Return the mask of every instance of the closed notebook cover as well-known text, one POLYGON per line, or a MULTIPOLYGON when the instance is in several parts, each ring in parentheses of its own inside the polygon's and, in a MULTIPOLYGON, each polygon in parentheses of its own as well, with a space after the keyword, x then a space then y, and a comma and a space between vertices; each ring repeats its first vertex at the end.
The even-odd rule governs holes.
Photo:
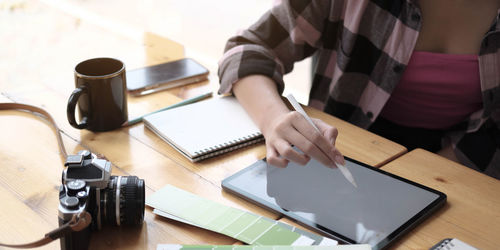
POLYGON ((262 140, 262 134, 243 108, 233 96, 227 96, 229 97, 215 98, 160 112, 147 116, 143 119, 146 126, 187 157, 193 161, 197 161, 236 149, 256 142, 262 140))

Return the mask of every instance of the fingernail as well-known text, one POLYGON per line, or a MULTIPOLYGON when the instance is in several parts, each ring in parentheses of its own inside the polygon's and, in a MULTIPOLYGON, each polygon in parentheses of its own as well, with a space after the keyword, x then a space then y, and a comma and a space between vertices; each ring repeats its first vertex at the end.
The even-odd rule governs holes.
POLYGON ((335 159, 336 163, 340 164, 341 165, 345 165, 345 161, 343 156, 339 154, 335 156, 335 159))

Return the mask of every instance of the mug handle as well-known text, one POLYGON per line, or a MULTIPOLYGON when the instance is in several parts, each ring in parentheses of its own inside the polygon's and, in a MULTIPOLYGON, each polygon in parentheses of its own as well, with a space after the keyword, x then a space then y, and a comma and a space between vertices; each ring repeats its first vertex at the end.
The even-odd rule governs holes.
POLYGON ((87 124, 88 118, 87 117, 83 117, 79 125, 76 121, 75 116, 75 111, 76 105, 82 93, 86 93, 88 89, 83 86, 84 87, 79 87, 74 90, 70 96, 68 101, 67 112, 67 117, 69 122, 74 128, 81 129, 87 128, 88 124, 88 122, 87 124))

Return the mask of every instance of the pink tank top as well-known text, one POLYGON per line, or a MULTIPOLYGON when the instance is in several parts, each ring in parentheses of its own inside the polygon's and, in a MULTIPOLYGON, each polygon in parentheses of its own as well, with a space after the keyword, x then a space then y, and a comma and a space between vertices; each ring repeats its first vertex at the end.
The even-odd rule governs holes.
POLYGON ((477 55, 470 55, 448 54, 414 51, 399 83, 394 90, 380 114, 383 118, 404 126, 434 129, 446 129, 464 120, 472 113, 482 108, 482 100, 480 83, 478 59, 477 55))

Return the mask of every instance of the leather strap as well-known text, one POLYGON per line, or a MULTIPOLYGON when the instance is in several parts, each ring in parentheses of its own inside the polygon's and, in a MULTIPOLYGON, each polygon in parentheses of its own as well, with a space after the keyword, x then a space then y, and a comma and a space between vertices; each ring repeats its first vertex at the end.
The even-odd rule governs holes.
POLYGON ((12 110, 25 111, 33 114, 34 115, 40 116, 50 123, 54 129, 57 139, 59 147, 60 155, 63 165, 66 160, 67 154, 65 149, 61 135, 61 131, 52 117, 48 112, 41 108, 34 106, 26 104, 18 103, 0 103, 0 110, 12 110))
POLYGON ((47 244, 55 240, 60 238, 69 233, 83 230, 85 228, 90 225, 92 219, 90 214, 85 211, 77 215, 74 215, 71 220, 64 224, 58 228, 48 233, 40 240, 25 244, 8 244, 0 243, 0 246, 14 248, 33 248, 42 246, 47 244))
MULTIPOLYGON (((40 247, 60 238, 69 233, 83 230, 85 228, 90 225, 92 219, 90 214, 85 211, 81 213, 74 215, 70 221, 56 229, 48 233, 41 239, 37 241, 25 244, 8 244, 0 243, 0 246, 15 248, 29 248, 40 247)), ((50 123, 52 126, 56 135, 59 147, 60 155, 63 165, 66 160, 67 154, 62 140, 61 131, 49 113, 43 109, 32 105, 17 103, 0 103, 0 110, 12 110, 25 111, 37 116, 40 116, 50 123)))

